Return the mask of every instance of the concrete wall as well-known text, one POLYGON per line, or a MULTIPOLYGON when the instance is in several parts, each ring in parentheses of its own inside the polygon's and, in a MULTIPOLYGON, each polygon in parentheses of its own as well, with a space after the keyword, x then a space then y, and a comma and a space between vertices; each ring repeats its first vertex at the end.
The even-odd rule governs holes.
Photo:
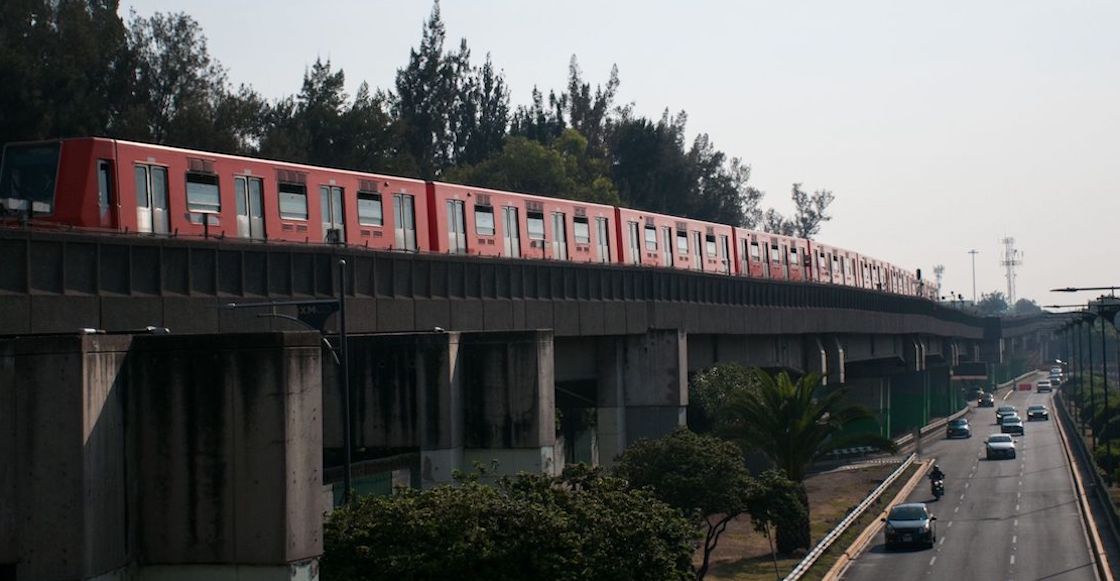
POLYGON ((0 481, 0 563, 17 562, 16 579, 141 578, 147 565, 162 565, 168 575, 199 562, 213 568, 255 566, 262 578, 284 578, 321 554, 321 412, 318 338, 312 333, 206 337, 75 335, 0 339, 0 417, 3 421, 3 476, 0 481))

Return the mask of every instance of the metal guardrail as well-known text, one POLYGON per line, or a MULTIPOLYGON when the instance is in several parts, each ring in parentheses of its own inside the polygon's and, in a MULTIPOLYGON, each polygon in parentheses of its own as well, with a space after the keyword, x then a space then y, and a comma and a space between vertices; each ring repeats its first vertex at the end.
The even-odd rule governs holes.
MULTIPOLYGON (((1059 420, 1065 428, 1070 446, 1077 458, 1070 458, 1071 462, 1079 461, 1085 464, 1087 471, 1091 474, 1093 491, 1085 490, 1084 495, 1094 494, 1097 498, 1099 503, 1105 508, 1108 526, 1113 538, 1120 538, 1120 515, 1115 504, 1110 497, 1108 485, 1104 480, 1092 454, 1088 448, 1078 427, 1065 406, 1064 395, 1060 392, 1054 396, 1054 405, 1059 420)), ((1103 547, 1095 547, 1098 553, 1103 554, 1103 547)), ((1109 563, 1098 563, 1098 566, 1110 567, 1109 563)), ((1086 514, 1086 518, 1093 518, 1092 514, 1086 514)), ((1091 507, 1087 503, 1085 507, 1091 511, 1091 507)), ((1072 470, 1078 469, 1073 465, 1072 470)), ((1092 542, 1092 534, 1089 541, 1092 542)))
POLYGON ((785 577, 785 581, 795 581, 801 578, 830 546, 866 511, 868 507, 878 499, 888 487, 912 465, 917 456, 912 453, 909 457, 836 526, 826 536, 820 540, 798 565, 785 577))

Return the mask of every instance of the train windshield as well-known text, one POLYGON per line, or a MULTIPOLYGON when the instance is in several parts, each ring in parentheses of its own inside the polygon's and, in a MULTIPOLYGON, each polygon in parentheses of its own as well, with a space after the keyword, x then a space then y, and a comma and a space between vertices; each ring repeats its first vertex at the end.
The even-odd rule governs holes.
POLYGON ((0 207, 20 213, 49 214, 53 209, 58 167, 60 143, 44 144, 10 145, 5 148, 0 176, 0 207))

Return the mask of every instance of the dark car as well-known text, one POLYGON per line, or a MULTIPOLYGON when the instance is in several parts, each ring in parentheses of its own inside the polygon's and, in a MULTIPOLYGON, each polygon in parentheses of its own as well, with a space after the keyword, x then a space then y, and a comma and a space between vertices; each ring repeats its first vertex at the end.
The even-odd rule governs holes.
POLYGON ((947 424, 946 438, 970 438, 972 434, 970 425, 967 419, 963 418, 959 418, 951 421, 947 424))
POLYGON ((1036 420, 1049 421, 1049 413, 1047 408, 1043 405, 1032 405, 1027 408, 1027 420, 1030 421, 1036 420))
POLYGON ((1003 417, 1010 415, 1017 415, 1017 411, 1014 406, 1006 405, 1002 405, 997 408, 995 413, 996 417, 996 423, 1001 425, 1003 417))
POLYGON ((1013 434, 1024 435, 1024 425, 1022 419, 1017 415, 1007 415, 1002 418, 1001 423, 1001 432, 1007 434, 1013 434))
POLYGON ((983 393, 978 400, 978 407, 994 407, 994 398, 993 394, 989 393, 983 393))
POLYGON ((884 520, 885 524, 885 538, 887 548, 908 544, 923 544, 930 548, 934 546, 936 535, 934 523, 936 517, 932 516, 925 503, 907 503, 894 506, 884 520))

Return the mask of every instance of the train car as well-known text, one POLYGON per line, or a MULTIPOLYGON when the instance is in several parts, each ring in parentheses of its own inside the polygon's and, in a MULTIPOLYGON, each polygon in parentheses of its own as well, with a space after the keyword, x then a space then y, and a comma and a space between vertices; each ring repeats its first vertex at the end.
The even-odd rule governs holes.
POLYGON ((812 279, 809 264, 809 241, 781 235, 736 228, 735 235, 738 260, 738 273, 742 276, 754 278, 766 278, 780 280, 803 281, 812 279))
POLYGON ((438 182, 428 182, 430 244, 435 252, 502 257, 548 259, 581 262, 611 263, 618 257, 618 245, 615 234, 615 212, 612 206, 438 182))
POLYGON ((5 150, 0 190, 7 193, 2 201, 9 212, 23 213, 36 221, 150 234, 239 238, 248 240, 299 242, 339 242, 379 249, 428 251, 427 221, 417 219, 428 214, 424 181, 387 176, 99 138, 84 138, 9 145, 5 150))
POLYGON ((619 263, 731 274, 734 262, 732 243, 733 230, 730 226, 680 218, 625 208, 615 208, 620 248, 619 263))
POLYGON ((623 208, 525 194, 101 138, 78 138, 6 145, 0 172, 0 224, 17 222, 23 227, 63 227, 153 235, 198 236, 266 242, 309 243, 340 243, 382 250, 426 251, 515 258, 627 264, 738 275, 748 277, 842 285, 934 299, 939 291, 916 274, 858 253, 807 240, 623 208))

